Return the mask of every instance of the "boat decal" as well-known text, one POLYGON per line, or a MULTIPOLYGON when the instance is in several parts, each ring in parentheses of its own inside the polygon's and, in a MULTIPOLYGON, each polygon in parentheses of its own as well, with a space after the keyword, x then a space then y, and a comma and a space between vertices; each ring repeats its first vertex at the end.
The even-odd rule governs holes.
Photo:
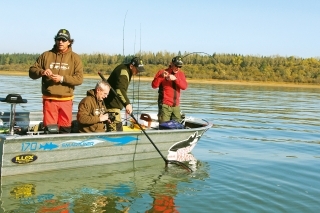
POLYGON ((13 163, 20 164, 25 164, 33 162, 36 160, 37 160, 38 157, 36 155, 32 154, 21 154, 23 155, 18 155, 12 158, 11 160, 13 163))
POLYGON ((90 139, 88 140, 83 141, 75 140, 69 140, 62 143, 61 144, 61 148, 65 148, 78 147, 91 147, 95 145, 100 143, 105 142, 105 141, 97 139, 90 139))
POLYGON ((168 159, 184 159, 192 150, 195 146, 196 144, 199 140, 201 136, 201 135, 198 134, 198 132, 196 132, 191 135, 190 135, 188 139, 180 141, 171 146, 168 151, 168 159))
POLYGON ((198 135, 198 132, 196 132, 191 135, 190 135, 188 139, 181 141, 178 142, 173 145, 169 148, 169 151, 171 151, 175 152, 180 149, 182 148, 191 147, 193 148, 200 138, 202 136, 198 135))
POLYGON ((51 142, 49 143, 45 143, 45 145, 40 144, 40 148, 39 149, 47 150, 51 150, 55 149, 59 147, 60 146, 51 142))
POLYGON ((137 137, 127 136, 116 138, 103 136, 99 136, 99 137, 86 140, 82 141, 76 140, 71 140, 61 143, 61 148, 81 147, 90 147, 100 143, 106 142, 110 142, 117 143, 114 145, 124 145, 131 142, 137 140, 137 137))
POLYGON ((46 151, 48 150, 50 151, 58 148, 59 146, 58 144, 54 144, 53 142, 40 143, 36 142, 25 142, 21 144, 21 151, 31 151, 42 150, 46 151))
POLYGON ((136 137, 130 136, 126 136, 117 138, 111 137, 102 136, 98 137, 101 138, 107 141, 117 143, 116 145, 124 145, 129 143, 133 141, 140 140, 136 137))

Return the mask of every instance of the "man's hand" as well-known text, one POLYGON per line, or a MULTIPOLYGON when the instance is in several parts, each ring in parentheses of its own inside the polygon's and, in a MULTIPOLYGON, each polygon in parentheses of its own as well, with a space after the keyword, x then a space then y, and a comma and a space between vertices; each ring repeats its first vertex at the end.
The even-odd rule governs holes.
POLYGON ((132 112, 133 111, 132 106, 133 105, 129 104, 126 106, 126 111, 128 115, 129 113, 129 116, 132 112))
POLYGON ((172 81, 175 81, 177 79, 175 75, 169 74, 171 75, 167 75, 169 76, 165 79, 172 81))
POLYGON ((51 70, 49 69, 45 69, 47 70, 42 70, 41 73, 42 76, 51 76, 53 74, 51 70))
POLYGON ((163 77, 166 78, 170 75, 169 74, 167 71, 164 71, 162 74, 163 77))
POLYGON ((109 118, 108 113, 104 114, 102 114, 99 116, 100 120, 100 122, 103 122, 108 120, 109 118))
POLYGON ((61 81, 62 77, 61 75, 53 74, 49 77, 55 82, 58 83, 59 82, 63 82, 61 81))

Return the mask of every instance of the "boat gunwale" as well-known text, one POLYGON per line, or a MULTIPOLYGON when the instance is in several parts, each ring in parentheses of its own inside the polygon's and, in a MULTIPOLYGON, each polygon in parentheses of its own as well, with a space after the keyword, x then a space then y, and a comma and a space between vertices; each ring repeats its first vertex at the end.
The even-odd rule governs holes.
MULTIPOLYGON (((38 132, 29 132, 33 134, 29 134, 23 135, 16 134, 12 135, 8 134, 0 134, 0 138, 4 140, 20 140, 33 138, 34 139, 38 139, 54 137, 62 138, 69 137, 82 137, 103 136, 113 136, 140 135, 144 135, 143 131, 138 129, 130 131, 112 132, 103 132, 81 133, 75 133, 59 134, 61 133, 53 134, 35 134, 38 132)), ((149 128, 143 130, 147 133, 153 134, 166 134, 169 132, 173 132, 177 133, 182 132, 187 132, 202 131, 202 130, 206 131, 211 128, 213 124, 204 119, 201 119, 197 118, 197 121, 201 121, 204 122, 202 127, 201 124, 197 122, 193 122, 192 120, 185 121, 191 123, 195 123, 200 126, 199 127, 192 128, 176 129, 161 129, 149 128)))

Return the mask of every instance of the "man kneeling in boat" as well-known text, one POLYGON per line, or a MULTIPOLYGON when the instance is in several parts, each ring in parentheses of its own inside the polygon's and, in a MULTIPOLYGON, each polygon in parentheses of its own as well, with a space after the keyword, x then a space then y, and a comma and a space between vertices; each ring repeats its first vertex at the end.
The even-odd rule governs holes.
POLYGON ((79 132, 83 133, 96 132, 106 132, 106 123, 112 121, 107 112, 107 109, 104 103, 103 99, 108 96, 110 89, 110 85, 104 81, 100 81, 96 84, 95 89, 87 90, 87 97, 83 98, 79 104, 78 107, 77 119, 79 132))

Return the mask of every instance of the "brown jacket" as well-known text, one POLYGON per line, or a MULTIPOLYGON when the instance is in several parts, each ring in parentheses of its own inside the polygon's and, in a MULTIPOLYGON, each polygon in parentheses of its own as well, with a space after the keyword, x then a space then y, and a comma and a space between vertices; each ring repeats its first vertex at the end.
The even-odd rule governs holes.
POLYGON ((64 53, 57 52, 54 45, 54 48, 41 54, 36 61, 29 69, 29 77, 33 79, 38 79, 42 77, 42 95, 47 96, 60 98, 67 97, 72 97, 74 94, 74 90, 75 86, 82 84, 83 80, 83 67, 82 62, 78 54, 74 53, 71 47, 64 53), (41 71, 48 69, 49 68, 55 74, 63 76, 63 83, 56 83, 46 76, 41 75, 41 71))
POLYGON ((87 97, 83 98, 79 104, 78 107, 77 119, 78 123, 79 132, 87 133, 92 132, 105 132, 106 130, 104 122, 100 122, 100 117, 99 119, 100 114, 104 114, 107 111, 103 101, 98 101, 96 97, 96 94, 94 89, 87 91, 87 97))

